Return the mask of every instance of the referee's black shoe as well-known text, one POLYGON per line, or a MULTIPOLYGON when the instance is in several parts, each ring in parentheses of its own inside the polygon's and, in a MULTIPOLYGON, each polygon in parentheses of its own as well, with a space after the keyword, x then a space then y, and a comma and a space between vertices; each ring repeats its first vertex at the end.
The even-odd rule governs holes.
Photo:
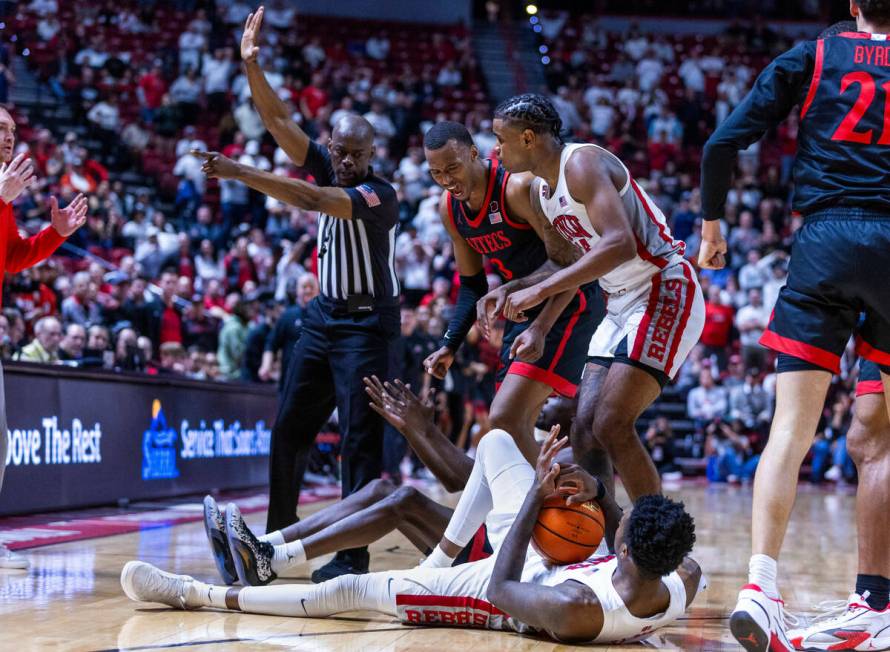
POLYGON ((317 583, 321 583, 342 575, 355 574, 367 574, 369 567, 369 554, 366 548, 360 548, 338 552, 332 560, 312 573, 311 578, 312 582, 317 583))

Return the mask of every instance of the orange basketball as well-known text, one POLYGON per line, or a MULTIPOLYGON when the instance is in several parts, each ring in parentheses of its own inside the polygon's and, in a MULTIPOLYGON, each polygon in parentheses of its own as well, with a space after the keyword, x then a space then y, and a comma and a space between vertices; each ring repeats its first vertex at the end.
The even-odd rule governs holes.
POLYGON ((566 505, 566 496, 554 496, 546 500, 539 513, 533 533, 531 543, 537 553, 554 564, 561 565, 576 563, 586 559, 595 552, 604 535, 605 519, 600 506, 595 502, 566 505))

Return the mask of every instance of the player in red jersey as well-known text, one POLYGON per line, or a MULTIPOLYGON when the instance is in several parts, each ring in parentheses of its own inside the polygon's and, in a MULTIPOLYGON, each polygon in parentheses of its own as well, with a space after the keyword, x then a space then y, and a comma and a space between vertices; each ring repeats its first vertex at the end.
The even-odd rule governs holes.
MULTIPOLYGON (((890 106, 890 49, 886 43, 890 25, 890 4, 884 0, 850 0, 850 11, 856 20, 856 31, 835 33, 835 29, 815 40, 805 41, 778 57, 761 73, 749 94, 718 128, 705 146, 702 164, 703 231, 699 263, 704 268, 723 268, 726 249, 718 224, 738 153, 785 119, 794 106, 800 106, 800 123, 794 171, 795 186, 792 207, 804 216, 804 225, 795 233, 787 285, 782 288, 762 344, 778 352, 776 410, 769 438, 755 476, 752 515, 752 553, 747 584, 743 587, 729 624, 734 635, 747 651, 791 650, 777 584, 777 562, 794 502, 800 466, 812 443, 832 375, 840 370, 840 357, 851 335, 856 335, 858 354, 879 365, 885 388, 890 378, 890 288, 883 274, 890 265, 890 168, 887 164, 890 128, 886 106, 890 106)), ((886 568, 870 585, 876 590, 865 601, 869 609, 859 609, 861 596, 852 596, 848 611, 857 611, 855 622, 838 623, 838 637, 806 642, 824 649, 890 649, 890 610, 886 609, 890 574, 886 568)))
MULTIPOLYGON (((457 304, 440 348, 424 362, 430 374, 443 379, 477 315, 476 304, 488 291, 483 265, 486 259, 505 285, 546 268, 554 271, 573 262, 578 254, 548 223, 534 200, 531 175, 510 175, 497 160, 482 160, 466 127, 455 122, 440 122, 428 130, 423 143, 432 178, 444 189, 438 212, 452 240, 461 282, 457 304)), ((542 404, 553 391, 570 398, 575 395, 586 360, 587 344, 603 314, 595 283, 560 294, 530 314, 525 323, 507 322, 503 340, 497 390, 490 412, 491 426, 512 433, 528 461, 533 462, 538 453, 533 437, 534 422, 542 404)))
MULTIPOLYGON (((56 197, 51 198, 50 225, 32 238, 24 239, 20 236, 12 210, 12 202, 35 181, 33 163, 24 152, 13 159, 16 131, 14 119, 5 108, 0 107, 0 271, 15 273, 32 266, 48 257, 75 231, 86 222, 87 200, 83 195, 78 195, 65 209, 60 209, 56 197)), ((2 488, 8 445, 6 414, 2 370, 0 365, 0 488, 2 488)), ((29 564, 24 557, 12 553, 0 543, 0 568, 25 569, 29 564)))

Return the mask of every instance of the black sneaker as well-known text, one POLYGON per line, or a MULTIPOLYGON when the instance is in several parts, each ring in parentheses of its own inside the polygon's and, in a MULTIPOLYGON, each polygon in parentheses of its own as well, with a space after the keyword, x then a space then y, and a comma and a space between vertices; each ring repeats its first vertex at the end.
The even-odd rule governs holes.
POLYGON ((229 545, 238 577, 242 584, 246 586, 259 586, 267 584, 278 577, 272 569, 271 562, 274 555, 274 546, 269 543, 259 541, 247 526, 242 517, 239 509, 234 503, 229 503, 226 508, 226 530, 229 545))
POLYGON ((212 496, 208 495, 204 499, 203 505, 204 517, 204 526, 207 537, 217 569, 225 585, 232 585, 238 580, 236 571, 226 535, 225 516, 212 496))
POLYGON ((369 554, 366 548, 358 548, 338 552, 332 560, 312 573, 311 580, 315 583, 320 583, 337 577, 342 575, 355 574, 367 574, 369 567, 369 554))

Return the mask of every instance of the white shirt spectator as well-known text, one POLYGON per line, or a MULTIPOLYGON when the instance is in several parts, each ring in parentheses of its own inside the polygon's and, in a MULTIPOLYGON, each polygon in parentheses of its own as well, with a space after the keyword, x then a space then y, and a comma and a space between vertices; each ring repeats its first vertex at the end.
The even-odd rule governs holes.
POLYGON ((102 51, 93 49, 92 47, 87 47, 78 52, 75 58, 75 63, 79 65, 87 65, 93 68, 100 68, 104 66, 109 57, 109 53, 102 51))
POLYGON ((117 131, 120 126, 120 119, 118 107, 113 105, 103 100, 93 106, 89 111, 87 115, 88 120, 98 125, 103 129, 110 131, 117 131))
POLYGON ((37 33, 39 38, 43 41, 51 41, 61 29, 61 23, 54 17, 47 17, 40 20, 37 25, 37 33))
POLYGON ((178 41, 179 51, 179 59, 181 71, 190 68, 197 69, 199 68, 201 52, 206 45, 206 39, 203 34, 191 31, 189 28, 181 34, 178 41))
POLYGON ((201 95, 201 83, 198 78, 190 79, 185 75, 180 75, 170 87, 169 92, 172 100, 177 103, 198 103, 201 95))
POLYGON ((220 195, 220 203, 224 205, 229 204, 245 206, 249 203, 249 190, 247 186, 239 181, 231 179, 219 179, 220 195))
POLYGON ((204 89, 207 94, 218 93, 226 93, 229 89, 229 79, 233 70, 233 63, 226 59, 216 59, 205 54, 202 72, 204 79, 204 89))
POLYGON ((562 11, 539 12, 538 16, 539 22, 542 27, 542 36, 548 40, 554 40, 561 32, 568 18, 568 12, 562 11))
POLYGON ((583 122, 575 104, 569 98, 558 95, 550 96, 554 106, 562 121, 564 128, 573 131, 579 130, 583 122))
POLYGON ((265 8, 264 17, 265 21, 273 27, 280 29, 287 29, 295 27, 296 9, 283 3, 273 4, 265 8))
POLYGON ((760 338, 768 324, 770 315, 770 310, 764 304, 758 307, 748 304, 739 309, 736 316, 736 325, 740 332, 740 341, 743 346, 757 346, 760 338), (742 329, 747 324, 748 328, 742 329))
POLYGON ((462 81, 462 77, 461 72, 450 63, 449 65, 441 69, 437 77, 437 85, 442 86, 456 86, 460 85, 462 81))
POLYGON ((240 131, 249 139, 260 139, 265 134, 266 130, 261 118, 258 113, 250 102, 244 102, 235 109, 234 117, 240 131))
POLYGON ((390 118, 386 113, 382 112, 368 111, 363 117, 371 123, 378 137, 386 138, 390 138, 394 136, 396 132, 395 126, 390 118))
POLYGON ((175 152, 177 158, 184 156, 191 150, 206 151, 208 150, 207 144, 202 140, 188 137, 184 137, 177 142, 175 152))
POLYGON ((702 386, 698 386, 690 390, 687 399, 687 409, 688 415, 694 419, 709 421, 726 413, 728 406, 727 394, 725 388, 718 386, 714 386, 707 388, 702 386))
POLYGON ((586 105, 592 109, 598 102, 600 98, 604 98, 610 102, 614 101, 614 94, 611 88, 596 85, 592 85, 584 92, 583 100, 586 105))
POLYGON ((660 82, 663 70, 663 64, 656 58, 652 57, 648 57, 639 61, 636 68, 639 86, 642 91, 649 91, 656 87, 660 82))
POLYGON ((225 22, 230 25, 235 25, 240 26, 244 24, 248 16, 252 12, 252 7, 246 3, 238 1, 232 3, 229 7, 225 17, 225 22))
POLYGON ((57 0, 32 0, 28 5, 28 9, 32 12, 42 15, 58 14, 58 4, 57 0))
POLYGON ((366 52, 369 57, 378 60, 385 60, 389 54, 390 48, 390 44, 389 40, 382 36, 376 36, 372 35, 366 43, 366 52))
POLYGON ((203 172, 201 171, 202 161, 199 157, 195 156, 188 152, 177 160, 173 170, 173 175, 184 177, 192 181, 199 195, 203 195, 205 186, 205 178, 203 172))
POLYGON ((720 74, 725 66, 725 62, 723 58, 713 55, 707 55, 699 59, 699 64, 703 71, 708 74, 720 74))
POLYGON ((601 103, 591 108, 591 131, 598 136, 602 136, 606 135, 614 123, 615 111, 611 105, 607 103, 601 103))
POLYGON ((628 40, 625 44, 624 50, 629 57, 634 61, 639 61, 647 51, 649 47, 649 41, 644 35, 640 35, 628 40))
POLYGON ((302 50, 303 58, 307 61, 313 69, 317 68, 326 60, 326 53, 322 46, 317 42, 313 41, 304 46, 302 50))
POLYGON ((482 157, 485 158, 489 157, 489 156, 497 142, 496 136, 488 129, 473 134, 473 139, 482 157))
POLYGON ((680 66, 678 72, 679 76, 683 79, 685 87, 699 93, 704 91, 705 87, 705 76, 698 59, 694 58, 687 58, 680 66))

